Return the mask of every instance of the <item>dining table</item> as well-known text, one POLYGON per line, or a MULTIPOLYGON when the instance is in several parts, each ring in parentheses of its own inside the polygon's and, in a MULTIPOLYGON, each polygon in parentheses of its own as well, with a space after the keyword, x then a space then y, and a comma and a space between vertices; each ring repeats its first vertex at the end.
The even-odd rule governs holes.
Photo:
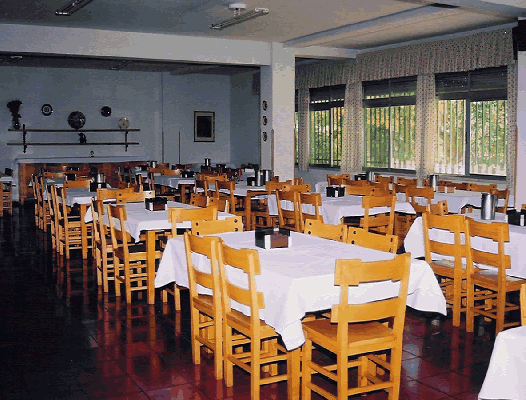
MULTIPOLYGON (((446 200, 448 204, 448 208, 450 212, 461 213, 462 208, 467 206, 471 206, 477 208, 481 208, 482 200, 482 193, 473 191, 461 190, 456 190, 451 193, 445 193, 435 192, 434 195, 433 202, 435 203, 439 201, 446 200)), ((504 207, 504 199, 498 199, 497 206, 504 207)), ((514 204, 514 196, 510 194, 509 199, 509 204, 514 204)))
MULTIPOLYGON (((507 275, 526 279, 526 248, 522 247, 526 241, 526 227, 509 224, 509 233, 510 241, 505 244, 505 250, 506 254, 511 256, 511 267, 505 271, 507 275)), ((409 230, 404 241, 404 246, 406 251, 411 253, 413 257, 421 257, 425 256, 425 247, 423 233, 422 217, 418 217, 414 221, 409 230)), ((497 243, 489 239, 477 237, 471 237, 471 247, 478 249, 498 253, 497 243)), ((474 210, 470 213, 463 214, 466 216, 482 222, 490 223, 494 221, 499 222, 507 222, 507 215, 503 213, 495 213, 495 220, 482 220, 480 210, 474 210)), ((453 243, 453 234, 440 230, 432 229, 429 233, 431 239, 443 241, 449 243, 453 243)), ((490 269, 493 267, 480 265, 481 268, 490 269)))
MULTIPOLYGON (((236 248, 257 249, 259 256, 261 274, 256 277, 256 286, 258 291, 263 293, 265 307, 260 313, 260 317, 280 334, 286 348, 296 353, 291 357, 299 364, 299 349, 305 341, 301 321, 307 313, 326 310, 339 302, 340 288, 334 284, 335 259, 360 259, 364 261, 388 260, 394 258, 394 254, 290 231, 290 240, 288 248, 263 249, 255 245, 255 231, 240 232, 222 233, 218 235, 226 245, 236 248)), ((446 315, 446 302, 433 271, 425 261, 412 259, 408 290, 407 305, 421 311, 434 312, 446 315)), ((189 287, 183 237, 178 237, 168 240, 155 277, 155 287, 161 287, 173 282, 180 286, 189 287)), ((398 293, 399 283, 387 282, 376 282, 349 288, 349 303, 365 303, 394 296, 398 293)), ((210 265, 206 257, 194 255, 193 259, 197 269, 205 271, 210 270, 210 265)), ((236 285, 245 286, 246 282, 242 274, 236 275, 236 271, 227 267, 228 276, 236 285)), ((231 304, 237 310, 249 315, 249 309, 238 304, 231 304)), ((199 287, 201 293, 210 294, 207 289, 199 287)), ((293 382, 292 388, 300 387, 298 382, 293 382)), ((295 393, 289 398, 298 398, 295 393)), ((299 381, 299 373, 295 374, 299 381)))
POLYGON ((478 399, 497 399, 526 400, 526 325, 501 331, 496 337, 490 361, 482 387, 478 395, 478 399))

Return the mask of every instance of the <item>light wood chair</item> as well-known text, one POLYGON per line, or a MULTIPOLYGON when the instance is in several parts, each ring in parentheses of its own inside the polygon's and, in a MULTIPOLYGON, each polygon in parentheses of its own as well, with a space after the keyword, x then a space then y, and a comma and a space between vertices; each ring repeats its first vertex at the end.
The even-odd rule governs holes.
POLYGON ((201 361, 201 347, 205 346, 214 353, 214 373, 216 379, 223 379, 223 337, 222 314, 222 303, 219 276, 218 255, 220 238, 211 236, 202 237, 186 232, 184 237, 189 283, 190 305, 192 357, 194 364, 200 365, 201 361), (193 255, 205 256, 210 262, 210 272, 205 272, 201 269, 196 268, 193 255), (212 291, 211 295, 198 294, 197 284, 212 291))
POLYGON ((238 199, 235 195, 235 181, 222 180, 215 180, 215 188, 214 197, 218 198, 221 201, 225 201, 228 203, 228 207, 225 211, 231 214, 242 217, 245 225, 246 225, 246 216, 245 203, 244 199, 238 199))
POLYGON ((434 190, 430 187, 423 187, 409 186, 405 192, 406 196, 406 201, 412 205, 414 209, 417 214, 421 214, 427 210, 427 206, 431 205, 432 201, 434 197, 434 190))
POLYGON ((290 180, 286 180, 288 181, 267 181, 265 185, 266 190, 269 194, 272 193, 277 190, 283 190, 288 187, 292 185, 292 181, 290 180))
POLYGON ((396 183, 392 186, 394 192, 397 193, 406 193, 408 188, 412 186, 411 185, 409 186, 396 183))
POLYGON ((133 188, 127 187, 128 188, 119 189, 105 188, 101 188, 97 189, 96 195, 96 199, 99 200, 103 201, 108 200, 116 200, 117 196, 122 193, 131 193, 135 190, 133 188))
POLYGON ((168 221, 172 225, 171 232, 171 237, 181 236, 183 234, 178 232, 178 224, 183 222, 194 221, 203 221, 201 220, 210 221, 217 220, 218 215, 218 211, 217 207, 213 206, 207 206, 209 207, 197 208, 188 208, 172 207, 168 208, 168 221))
MULTIPOLYGON (((126 207, 122 205, 107 204, 108 218, 113 250, 113 263, 115 271, 114 278, 116 287, 123 283, 127 303, 131 305, 131 298, 132 292, 139 291, 146 291, 148 299, 148 304, 154 304, 154 296, 155 292, 154 287, 155 270, 148 269, 148 250, 145 242, 134 242, 129 232, 127 232, 125 226, 127 219, 126 207), (118 227, 115 223, 115 220, 119 221, 118 227)), ((162 253, 160 248, 151 249, 150 254, 156 259, 161 259, 162 253)), ((120 288, 116 289, 116 293, 120 288)))
POLYGON ((56 189, 51 188, 54 185, 49 185, 47 189, 47 195, 45 201, 47 205, 49 211, 50 225, 50 229, 52 248, 55 252, 59 252, 58 243, 58 218, 57 214, 55 210, 55 203, 56 189))
POLYGON ((269 215, 268 204, 268 198, 271 192, 267 191, 254 191, 248 190, 245 199, 245 207, 247 218, 245 225, 245 230, 251 230, 257 227, 273 227, 277 225, 278 217, 269 215))
POLYGON ((505 275, 507 270, 511 267, 511 257, 505 254, 505 245, 509 240, 509 227, 508 223, 498 222, 486 223, 467 218, 471 244, 476 237, 490 240, 495 243, 496 252, 476 249, 472 244, 471 251, 472 263, 468 263, 468 277, 467 281, 468 305, 466 320, 466 330, 473 333, 474 317, 479 315, 495 320, 496 324, 495 336, 506 328, 520 325, 520 321, 512 321, 506 322, 506 314, 512 311, 520 309, 520 304, 515 304, 507 301, 507 293, 520 291, 521 285, 526 284, 526 280, 505 275), (495 267, 497 270, 475 268, 473 264, 495 267))
POLYGON ((301 212, 302 220, 302 229, 304 229, 307 220, 318 220, 323 222, 323 217, 321 214, 322 199, 320 193, 300 193, 300 202, 302 206, 301 212))
POLYGON ((360 222, 360 227, 368 231, 392 235, 394 228, 394 214, 395 210, 396 196, 392 195, 383 197, 379 196, 364 196, 362 202, 362 206, 364 210, 364 216, 360 222), (388 207, 389 211, 385 213, 373 214, 370 212, 377 207, 388 207))
POLYGON ((231 217, 223 220, 193 220, 192 223, 191 233, 194 235, 202 236, 225 232, 239 232, 243 231, 243 225, 241 217, 231 217))
POLYGON ((496 195, 498 199, 504 199, 504 203, 503 206, 497 206, 496 209, 497 212, 506 213, 507 209, 508 209, 509 197, 510 192, 509 188, 506 188, 501 190, 497 189, 491 189, 490 192, 491 193, 496 195))
POLYGON ((344 183, 348 178, 340 175, 335 175, 327 174, 327 182, 329 186, 336 185, 343 185, 344 183))
POLYGON ((284 374, 278 374, 278 363, 286 362, 288 370, 292 363, 291 356, 292 352, 287 351, 278 341, 279 336, 275 330, 259 318, 259 311, 265 307, 263 294, 256 289, 255 279, 260 273, 259 256, 257 250, 249 249, 233 249, 224 244, 219 244, 219 265, 222 299, 224 355, 224 381, 227 387, 233 387, 233 366, 236 365, 250 374, 250 391, 252 400, 258 400, 260 396, 260 386, 281 381, 287 381, 289 370, 284 374), (229 278, 231 269, 243 275, 243 281, 248 283, 242 288, 233 283, 229 278), (231 300, 250 308, 250 317, 231 308, 231 300), (270 371, 267 376, 263 376, 262 368, 270 366, 270 371), (245 340, 235 340, 233 331, 243 336, 245 340), (251 343, 247 349, 247 342, 251 343), (229 273, 225 272, 229 268, 229 273))
POLYGON ((0 216, 3 216, 7 214, 12 215, 13 211, 13 205, 12 184, 9 182, 0 182, 0 216))
MULTIPOLYGON (((345 190, 345 194, 348 195, 355 195, 370 196, 372 193, 373 189, 372 185, 371 187, 368 183, 365 185, 362 184, 358 185, 344 185, 345 190)), ((364 180, 362 181, 355 181, 358 182, 369 182, 364 180)))
POLYGON ((387 235, 381 235, 373 232, 369 232, 361 228, 349 227, 348 229, 346 243, 351 244, 355 244, 359 246, 391 253, 396 254, 398 247, 399 238, 395 235, 385 234, 387 235))
POLYGON ((520 294, 521 314, 521 324, 522 326, 526 326, 526 284, 521 285, 520 294))
POLYGON ((411 186, 416 186, 418 182, 418 179, 416 178, 407 178, 399 176, 397 179, 396 183, 400 185, 411 186))
POLYGON ((277 205, 279 225, 280 228, 286 228, 298 232, 302 232, 302 217, 301 215, 302 211, 299 192, 294 190, 290 191, 286 191, 276 190, 275 193, 277 205), (291 209, 285 208, 281 201, 287 201, 292 203, 291 209))
POLYGON ((342 242, 346 242, 347 238, 347 226, 343 224, 337 225, 325 224, 320 220, 310 219, 306 219, 303 234, 310 235, 323 238, 342 242))
POLYGON ((226 199, 222 199, 215 197, 209 197, 207 200, 207 206, 215 206, 219 209, 217 211, 228 212, 228 207, 229 205, 227 200, 226 199))
POLYGON ((469 236, 469 229, 466 221, 464 215, 454 214, 445 216, 435 215, 425 211, 422 216, 425 251, 425 260, 432 268, 434 272, 439 278, 441 287, 445 295, 447 307, 452 309, 453 325, 458 327, 460 324, 461 313, 466 311, 465 303, 467 295, 466 289, 467 265, 470 261, 471 255, 469 236), (445 236, 452 236, 453 240, 441 241, 437 239, 431 239, 430 230, 436 231, 432 234, 442 234, 445 236), (432 253, 438 255, 438 259, 433 259, 432 253))
POLYGON ((46 170, 42 171, 42 175, 44 179, 51 179, 64 178, 65 176, 65 172, 61 171, 44 171, 46 170))
POLYGON ((311 184, 306 184, 290 185, 286 185, 280 190, 285 191, 296 191, 299 193, 308 193, 312 191, 312 189, 311 184))
POLYGON ((54 206, 54 210, 56 214, 56 219, 57 223, 56 227, 57 233, 57 244, 60 256, 65 254, 66 259, 70 259, 71 250, 78 249, 82 249, 82 240, 80 216, 71 216, 66 203, 67 192, 65 187, 56 189, 56 186, 52 186, 54 206))
MULTIPOLYGON (((35 221, 37 226, 45 232, 49 231, 48 230, 48 226, 51 224, 51 220, 48 201, 45 199, 44 192, 43 178, 35 176, 33 180, 33 187, 36 201, 35 206, 35 221)), ((50 194, 46 193, 46 197, 50 196, 50 194)))
MULTIPOLYGON (((103 216, 106 212, 106 207, 101 200, 96 200, 92 199, 91 209, 93 221, 93 247, 95 258, 95 262, 97 270, 97 284, 102 287, 104 293, 109 293, 109 281, 115 281, 115 271, 113 263, 113 248, 110 233, 107 225, 104 224, 103 220, 103 216)), ((116 295, 120 297, 120 285, 115 284, 115 289, 116 295)))
POLYGON ((118 192, 116 195, 116 200, 117 204, 122 204, 134 202, 144 202, 144 201, 146 197, 148 192, 144 191, 137 192, 133 191, 121 191, 123 192, 118 192))
POLYGON ((495 184, 480 184, 469 182, 467 185, 466 189, 469 191, 484 192, 490 193, 492 190, 497 189, 497 185, 495 184))
POLYGON ((376 174, 375 179, 376 182, 385 183, 391 184, 394 183, 394 177, 392 176, 385 176, 377 175, 376 174))
POLYGON ((310 400, 312 391, 328 399, 347 399, 349 396, 383 389, 388 392, 390 400, 399 400, 402 351, 407 292, 411 259, 409 254, 402 254, 389 261, 365 262, 358 260, 336 260, 335 284, 341 287, 340 303, 332 306, 331 319, 319 319, 303 322, 305 337, 302 353, 302 389, 303 399, 310 400), (377 281, 389 281, 400 282, 399 290, 396 297, 363 304, 349 304, 348 291, 350 286, 377 281), (327 382, 320 386, 310 378, 316 372, 337 383, 337 396, 332 395, 327 389, 327 382), (320 363, 313 354, 313 346, 325 349, 336 355, 336 364, 327 365, 327 356, 320 363), (349 368, 357 368, 356 385, 349 381, 349 368))
POLYGON ((63 187, 68 188, 90 188, 91 179, 86 177, 78 177, 74 180, 64 180, 63 185, 63 187))
POLYGON ((191 193, 189 203, 190 204, 197 207, 206 207, 208 204, 208 200, 210 197, 202 193, 197 193, 193 192, 195 193, 191 193))
POLYGON ((430 204, 426 207, 427 209, 426 211, 430 212, 431 214, 443 216, 449 214, 448 205, 447 200, 442 200, 438 202, 430 204))

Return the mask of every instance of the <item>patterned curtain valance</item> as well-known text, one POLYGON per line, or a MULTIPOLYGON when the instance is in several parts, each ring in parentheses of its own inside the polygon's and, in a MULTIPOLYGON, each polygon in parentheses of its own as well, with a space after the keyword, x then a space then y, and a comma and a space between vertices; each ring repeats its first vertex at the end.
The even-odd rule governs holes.
POLYGON ((355 60, 331 60, 324 62, 300 65, 296 69, 296 80, 295 85, 297 89, 306 88, 315 88, 345 84, 347 81, 347 76, 348 72, 355 60))
POLYGON ((369 81, 408 76, 421 75, 449 72, 456 72, 507 65, 513 63, 513 46, 511 29, 480 33, 473 35, 452 39, 423 43, 390 49, 359 54, 354 65, 355 71, 348 75, 350 79, 358 81, 369 81))

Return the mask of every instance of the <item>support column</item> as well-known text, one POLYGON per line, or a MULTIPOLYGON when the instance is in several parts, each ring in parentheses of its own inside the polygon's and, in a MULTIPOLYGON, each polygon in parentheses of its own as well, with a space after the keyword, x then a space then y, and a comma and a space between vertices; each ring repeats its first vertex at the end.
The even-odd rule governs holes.
POLYGON ((515 201, 515 208, 520 209, 522 204, 526 204, 526 51, 518 51, 518 63, 517 118, 518 135, 517 146, 517 152, 515 201))
POLYGON ((285 47, 279 43, 272 43, 270 66, 261 66, 261 110, 260 133, 261 165, 263 169, 270 169, 283 180, 294 179, 294 113, 295 65, 294 50, 285 47))

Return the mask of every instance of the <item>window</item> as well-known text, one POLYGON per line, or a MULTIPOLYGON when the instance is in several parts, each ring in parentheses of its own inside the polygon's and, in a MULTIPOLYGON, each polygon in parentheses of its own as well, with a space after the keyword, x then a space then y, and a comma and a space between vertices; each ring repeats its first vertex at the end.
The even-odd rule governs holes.
POLYGON ((366 167, 388 169, 401 169, 412 170, 416 169, 415 149, 416 103, 416 76, 411 78, 393 79, 363 83, 364 101, 363 99, 365 132, 365 163, 366 167))
POLYGON ((460 73, 437 74, 435 78, 437 99, 437 139, 435 157, 435 173, 470 175, 485 175, 506 176, 507 110, 507 67, 471 71, 460 73))
POLYGON ((310 152, 309 163, 312 165, 325 166, 341 166, 342 141, 343 121, 343 111, 345 91, 345 85, 339 85, 328 87, 310 89, 310 102, 309 106, 310 130, 310 152))

